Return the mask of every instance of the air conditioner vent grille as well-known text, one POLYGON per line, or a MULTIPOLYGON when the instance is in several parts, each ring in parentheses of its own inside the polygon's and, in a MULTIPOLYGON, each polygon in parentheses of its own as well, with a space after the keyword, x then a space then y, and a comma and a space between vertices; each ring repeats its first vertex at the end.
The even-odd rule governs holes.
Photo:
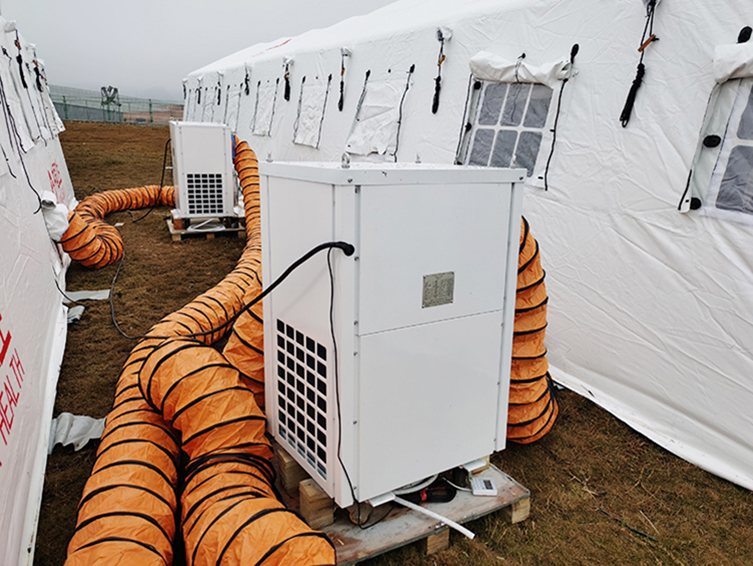
POLYGON ((220 173, 186 173, 186 194, 188 202, 188 214, 205 214, 210 215, 219 214, 223 214, 223 175, 220 173))
POLYGON ((327 427, 328 421, 326 348, 278 318, 277 323, 277 379, 278 435, 284 439, 314 468, 322 478, 327 479, 327 427))

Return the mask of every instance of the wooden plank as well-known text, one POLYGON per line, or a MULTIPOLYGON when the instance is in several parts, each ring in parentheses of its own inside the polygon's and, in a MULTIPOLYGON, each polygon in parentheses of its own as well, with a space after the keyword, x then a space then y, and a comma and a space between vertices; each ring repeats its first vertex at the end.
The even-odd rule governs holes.
POLYGON ((311 528, 318 529, 331 525, 334 521, 334 501, 311 479, 307 479, 300 482, 299 487, 299 496, 300 512, 303 517, 311 528))
POLYGON ((450 532, 449 528, 445 528, 437 533, 430 534, 426 539, 425 537, 423 544, 425 555, 432 555, 447 549, 450 545, 450 532))
MULTIPOLYGON (((321 529, 334 543, 337 553, 337 564, 345 566, 376 556, 430 536, 439 534, 445 527, 442 523, 421 514, 395 505, 386 518, 374 526, 363 530, 349 521, 346 513, 339 512, 335 523, 321 529)), ((492 479, 497 487, 498 493, 496 497, 474 496, 468 492, 459 492, 452 502, 424 504, 426 508, 459 523, 465 523, 512 506, 517 503, 530 498, 530 492, 514 480, 492 465, 489 469, 479 473, 476 477, 486 477, 492 479)), ((389 503, 372 511, 372 522, 381 517, 394 504, 389 503)), ((522 505, 518 510, 517 518, 520 514, 522 505)))
POLYGON ((297 494, 299 487, 299 482, 308 478, 308 474, 289 453, 279 446, 276 446, 276 452, 279 476, 282 485, 287 492, 292 495, 297 494))
POLYGON ((530 498, 525 498, 503 509, 503 513, 506 520, 511 524, 515 524, 527 519, 530 513, 530 498))
POLYGON ((190 237, 197 237, 204 238, 209 240, 213 239, 218 235, 227 235, 241 237, 245 237, 245 228, 241 223, 236 227, 215 231, 211 231, 191 230, 190 227, 184 230, 180 230, 176 228, 172 218, 167 218, 166 222, 173 241, 181 241, 185 238, 190 237))

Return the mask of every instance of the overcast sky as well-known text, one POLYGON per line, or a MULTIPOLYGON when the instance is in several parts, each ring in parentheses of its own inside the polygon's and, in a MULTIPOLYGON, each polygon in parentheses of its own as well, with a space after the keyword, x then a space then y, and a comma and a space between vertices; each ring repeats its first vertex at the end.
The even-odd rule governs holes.
POLYGON ((16 20, 21 34, 29 41, 36 44, 38 56, 45 61, 49 83, 98 90, 101 86, 114 85, 125 95, 177 99, 182 98, 181 80, 191 71, 256 43, 270 41, 285 36, 295 36, 310 29, 326 27, 350 16, 368 13, 394 0, 128 0, 116 3, 105 0, 0 0, 0 12, 6 20, 16 20))

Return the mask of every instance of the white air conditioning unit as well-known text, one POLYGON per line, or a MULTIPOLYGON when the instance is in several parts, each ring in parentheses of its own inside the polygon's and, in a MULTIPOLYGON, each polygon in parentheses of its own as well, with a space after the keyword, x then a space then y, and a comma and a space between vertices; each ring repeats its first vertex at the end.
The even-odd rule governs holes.
POLYGON ((234 210, 237 198, 237 187, 234 175, 232 135, 230 128, 223 124, 208 123, 170 122, 170 128, 174 184, 177 186, 176 197, 177 216, 181 218, 220 218, 237 216, 234 210))
POLYGON ((341 507, 369 499, 503 449, 505 445, 522 194, 525 171, 451 166, 360 164, 345 169, 333 163, 261 163, 263 270, 266 286, 302 255, 322 242, 344 241, 355 245, 355 254, 348 258, 340 249, 332 249, 333 290, 325 251, 300 266, 264 300, 265 334, 266 410, 271 434, 341 507))

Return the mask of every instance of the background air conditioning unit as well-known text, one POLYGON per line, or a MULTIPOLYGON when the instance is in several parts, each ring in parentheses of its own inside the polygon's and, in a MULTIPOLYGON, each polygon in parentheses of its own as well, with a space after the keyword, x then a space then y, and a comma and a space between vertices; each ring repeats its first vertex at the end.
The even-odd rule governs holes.
POLYGON ((305 263, 264 300, 265 334, 266 408, 271 434, 342 508, 354 500, 364 501, 503 449, 505 445, 522 194, 525 171, 449 166, 386 164, 356 164, 346 169, 331 163, 261 163, 263 271, 267 286, 301 255, 322 242, 341 240, 355 245, 355 254, 347 258, 340 249, 331 250, 333 290, 325 251, 305 263))
POLYGON ((176 194, 176 204, 177 216, 181 218, 219 218, 236 216, 234 209, 237 198, 237 191, 232 158, 232 136, 230 128, 223 124, 207 123, 170 122, 170 128, 174 184, 178 187, 176 194))

